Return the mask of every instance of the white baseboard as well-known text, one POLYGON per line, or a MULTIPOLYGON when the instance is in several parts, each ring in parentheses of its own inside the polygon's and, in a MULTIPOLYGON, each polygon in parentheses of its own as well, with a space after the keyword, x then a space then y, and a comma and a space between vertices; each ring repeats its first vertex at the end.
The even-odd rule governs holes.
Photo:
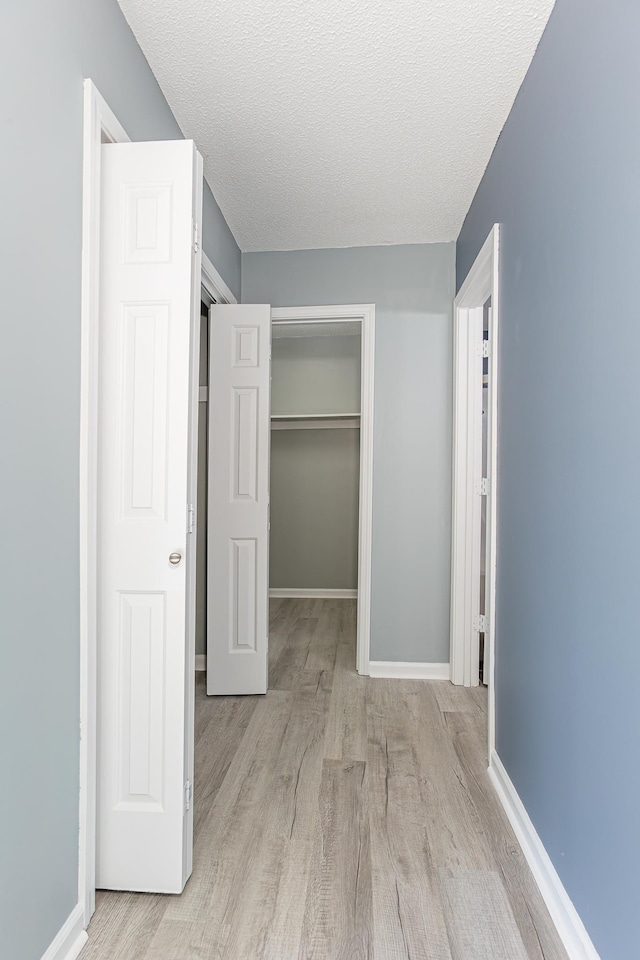
POLYGON ((312 588, 270 588, 269 593, 270 598, 321 599, 353 599, 357 598, 357 589, 351 589, 323 588, 318 589, 312 588))
POLYGON ((77 904, 56 936, 44 954, 41 960, 75 960, 88 938, 84 925, 84 912, 81 904, 77 904))
POLYGON ((599 960, 599 956, 591 941, 582 921, 566 891, 540 838, 510 778, 495 750, 490 757, 489 776, 509 820, 538 886, 570 960, 599 960))
POLYGON ((387 661, 370 661, 369 668, 369 676, 376 678, 409 679, 436 680, 450 680, 450 663, 430 663, 387 661))
POLYGON ((195 654, 195 671, 198 672, 202 671, 206 671, 206 661, 207 659, 206 654, 195 654))

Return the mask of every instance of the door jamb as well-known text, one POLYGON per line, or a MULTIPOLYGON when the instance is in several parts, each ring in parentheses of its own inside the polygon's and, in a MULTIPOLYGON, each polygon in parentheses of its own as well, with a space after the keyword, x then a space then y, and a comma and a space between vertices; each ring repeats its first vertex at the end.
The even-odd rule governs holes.
POLYGON ((477 669, 473 675, 473 666, 478 660, 473 651, 479 642, 479 635, 472 622, 479 611, 480 553, 475 531, 480 529, 481 498, 475 488, 482 475, 481 439, 482 369, 478 351, 481 345, 471 331, 474 326, 482 339, 482 309, 490 297, 492 308, 492 337, 487 411, 488 445, 487 472, 489 480, 486 511, 487 553, 485 596, 485 659, 488 669, 488 748, 490 757, 495 745, 495 625, 498 457, 497 440, 498 404, 499 257, 500 226, 495 224, 480 251, 454 301, 454 386, 451 633, 451 683, 470 686, 478 683, 477 669))
MULTIPOLYGON (((83 110, 83 210, 82 235, 81 350, 79 482, 80 672, 79 836, 78 898, 83 914, 83 927, 87 927, 95 909, 95 895, 97 727, 96 699, 97 685, 97 507, 99 276, 101 161, 101 145, 106 142, 119 143, 130 142, 130 138, 90 78, 84 79, 83 110)), ((207 256, 202 252, 201 298, 223 302, 237 302, 233 294, 207 256)))
POLYGON ((374 390, 375 334, 375 304, 370 304, 340 305, 272 308, 272 321, 285 322, 361 322, 361 386, 360 441, 359 518, 358 553, 357 640, 356 667, 359 675, 370 676, 371 581, 372 525, 374 390))
POLYGON ((80 465, 79 490, 80 524, 80 801, 79 824, 79 901, 82 906, 86 928, 95 909, 96 790, 96 751, 97 615, 97 517, 98 351, 100 211, 101 163, 101 145, 105 142, 130 142, 129 137, 90 79, 84 81, 82 282, 81 321, 80 465))
POLYGON ((237 304, 237 299, 222 278, 207 255, 202 251, 202 257, 201 280, 201 292, 202 300, 208 308, 212 303, 220 303, 237 304))

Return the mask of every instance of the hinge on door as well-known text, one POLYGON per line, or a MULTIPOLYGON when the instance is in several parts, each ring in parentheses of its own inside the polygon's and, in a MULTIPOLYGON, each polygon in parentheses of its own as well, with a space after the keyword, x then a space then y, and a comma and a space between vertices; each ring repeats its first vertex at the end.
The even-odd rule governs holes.
POLYGON ((483 339, 479 342, 477 352, 479 357, 486 358, 491 356, 491 341, 483 339))
POLYGON ((193 534, 195 527, 195 508, 193 504, 188 504, 187 517, 187 534, 193 534))
POLYGON ((184 787, 184 806, 185 812, 189 811, 191 805, 192 795, 192 785, 190 780, 187 780, 184 787))
POLYGON ((489 478, 483 477, 476 481, 475 486, 475 491, 477 495, 483 496, 487 496, 489 492, 490 483, 489 478))
POLYGON ((486 615, 481 614, 474 618, 473 627, 475 631, 481 633, 485 633, 487 629, 488 624, 486 615))
POLYGON ((199 249, 199 245, 198 224, 195 222, 193 222, 193 251, 197 253, 199 249))

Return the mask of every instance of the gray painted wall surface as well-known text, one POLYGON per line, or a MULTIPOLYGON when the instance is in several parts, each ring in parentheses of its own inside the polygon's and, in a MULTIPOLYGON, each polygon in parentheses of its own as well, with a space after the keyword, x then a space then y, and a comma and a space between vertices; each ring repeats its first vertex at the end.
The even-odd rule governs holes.
MULTIPOLYGON (((132 138, 178 138, 179 130, 115 0, 13 1, 3 5, 0 39, 0 117, 3 147, 0 156, 2 191, 2 294, 3 342, 0 354, 0 443, 3 461, 0 536, 4 546, 1 573, 0 753, 5 774, 0 799, 0 939, 2 955, 15 960, 39 960, 77 902, 78 836, 79 660, 79 612, 78 505, 82 184, 82 80, 90 75, 132 138)), ((206 250, 231 287, 239 289, 240 260, 238 250, 209 195, 204 229, 206 250)))
POLYGON ((303 413, 358 413, 360 409, 360 337, 350 336, 320 336, 308 337, 274 338, 272 342, 272 363, 271 408, 272 414, 303 413))
POLYGON ((499 465, 497 608, 497 749, 550 855, 603 960, 637 957, 640 767, 637 760, 640 725, 638 614, 638 544, 640 540, 640 408, 638 402, 640 327, 633 293, 640 251, 640 126, 638 122, 640 7, 635 0, 559 0, 465 222, 458 243, 458 279, 462 281, 493 222, 502 222, 499 465))
POLYGON ((447 662, 449 649, 451 452, 451 313, 454 290, 454 243, 242 254, 242 301, 265 302, 280 306, 375 302, 376 310, 373 567, 371 657, 376 660, 447 662))
MULTIPOLYGON (((357 581, 359 455, 359 431, 351 429, 273 430, 271 437, 271 475, 270 586, 284 588, 323 588, 356 589, 357 581)), ((360 360, 361 342, 359 336, 275 337, 272 342, 271 410, 273 414, 358 413, 360 409, 360 360)))
POLYGON ((359 431, 354 429, 273 430, 271 440, 271 480, 270 587, 355 589, 357 585, 358 497, 359 469, 359 431))

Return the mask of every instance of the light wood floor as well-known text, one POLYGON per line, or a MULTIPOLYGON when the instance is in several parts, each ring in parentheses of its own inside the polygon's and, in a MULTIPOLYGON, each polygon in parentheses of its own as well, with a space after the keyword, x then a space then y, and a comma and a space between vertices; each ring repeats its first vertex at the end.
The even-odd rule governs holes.
POLYGON ((266 697, 206 698, 203 675, 197 680, 194 871, 182 897, 100 893, 81 960, 431 960, 567 960, 516 840, 486 778, 486 690, 456 688, 445 682, 370 680, 355 674, 355 601, 275 600, 271 606, 270 689, 266 697))

